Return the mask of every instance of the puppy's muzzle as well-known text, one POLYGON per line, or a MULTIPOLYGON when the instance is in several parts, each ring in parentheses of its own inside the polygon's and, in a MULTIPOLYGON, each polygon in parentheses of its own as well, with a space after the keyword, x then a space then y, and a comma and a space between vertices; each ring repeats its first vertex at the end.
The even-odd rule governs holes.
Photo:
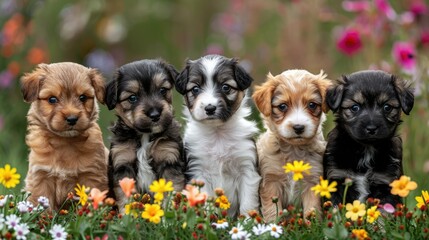
POLYGON ((215 112, 217 108, 216 106, 210 104, 208 105, 203 109, 205 110, 207 115, 209 116, 214 115, 215 112))
POLYGON ((66 120, 67 124, 71 126, 73 126, 77 123, 78 119, 78 117, 74 115, 71 115, 67 117, 66 120))
POLYGON ((157 122, 161 119, 160 118, 162 111, 162 109, 153 108, 149 110, 147 116, 148 114, 148 116, 152 121, 153 122, 157 122))

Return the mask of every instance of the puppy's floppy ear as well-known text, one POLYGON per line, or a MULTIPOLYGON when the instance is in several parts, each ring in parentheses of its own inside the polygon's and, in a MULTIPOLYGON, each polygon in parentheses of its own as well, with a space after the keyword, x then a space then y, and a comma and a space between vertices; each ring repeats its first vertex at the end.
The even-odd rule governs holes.
POLYGON ((258 110, 265 116, 267 117, 271 115, 272 110, 271 103, 272 96, 275 89, 274 80, 274 78, 271 73, 268 73, 267 78, 265 83, 260 86, 256 86, 253 94, 252 97, 258 110))
POLYGON ((117 95, 118 87, 117 87, 119 79, 122 78, 122 74, 120 70, 118 70, 113 79, 108 83, 107 84, 105 88, 105 92, 104 101, 108 108, 110 110, 114 109, 117 103, 117 95))
POLYGON ((90 68, 89 71, 88 75, 91 81, 92 86, 93 86, 95 91, 95 95, 98 101, 103 104, 105 103, 104 99, 105 91, 105 83, 104 78, 100 72, 96 69, 90 68))
POLYGON ((327 112, 329 111, 329 107, 326 100, 326 94, 328 89, 332 84, 331 80, 327 79, 326 76, 327 76, 322 69, 318 76, 316 83, 317 86, 321 94, 322 98, 322 111, 326 113, 327 112))
POLYGON ((173 81, 174 82, 177 77, 179 73, 175 68, 174 66, 161 59, 159 60, 161 64, 166 70, 170 75, 170 76, 173 81))
POLYGON ((233 64, 235 79, 237 81, 238 87, 242 91, 248 88, 251 84, 253 80, 251 76, 247 73, 243 67, 239 65, 238 60, 233 58, 232 60, 233 64))
POLYGON ((25 102, 30 103, 36 100, 37 100, 39 91, 42 84, 48 72, 48 68, 49 68, 47 64, 42 63, 37 66, 37 67, 34 71, 30 73, 26 73, 22 78, 21 76, 21 90, 25 102))
POLYGON ((414 104, 414 97, 413 90, 410 86, 409 83, 407 83, 403 80, 393 75, 392 76, 392 83, 394 87, 401 105, 401 107, 404 113, 408 115, 412 109, 414 104))
POLYGON ((341 80, 334 86, 332 86, 327 90, 326 95, 326 102, 330 109, 334 112, 336 112, 339 108, 341 104, 344 91, 344 85, 346 81, 347 83, 347 78, 346 76, 342 76, 342 82, 341 80))
POLYGON ((185 95, 186 91, 186 86, 188 81, 189 75, 189 69, 191 64, 191 60, 187 60, 186 66, 180 73, 176 78, 175 85, 176 90, 182 95, 185 95))

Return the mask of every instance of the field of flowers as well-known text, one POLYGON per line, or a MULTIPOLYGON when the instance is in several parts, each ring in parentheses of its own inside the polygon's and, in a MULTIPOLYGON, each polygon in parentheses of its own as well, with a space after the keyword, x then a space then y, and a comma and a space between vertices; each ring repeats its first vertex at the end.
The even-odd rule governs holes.
MULTIPOLYGON (((279 237, 286 239, 428 239, 428 235, 429 143, 429 6, 428 0, 323 0, 313 1, 291 0, 256 1, 234 0, 204 1, 116 0, 68 0, 62 1, 40 0, 1 0, 0 8, 0 239, 215 239, 267 239, 279 237), (57 212, 47 212, 49 204, 43 197, 36 206, 27 202, 28 193, 21 192, 28 165, 28 149, 25 144, 27 104, 23 102, 19 82, 20 77, 40 63, 71 61, 99 69, 108 81, 118 66, 137 59, 162 57, 180 69, 187 58, 193 59, 212 53, 239 58, 241 63, 251 74, 257 85, 263 82, 267 73, 277 74, 286 69, 301 68, 314 72, 325 71, 330 79, 334 80, 345 74, 364 69, 379 69, 395 74, 409 81, 415 89, 415 104, 410 116, 403 116, 403 122, 398 132, 402 136, 405 176, 391 185, 393 193, 402 196, 405 204, 396 206, 381 205, 376 198, 364 202, 345 203, 337 207, 331 206, 329 198, 336 185, 323 179, 313 189, 325 200, 323 212, 304 217, 299 207, 293 206, 278 210, 278 218, 273 222, 265 222, 257 211, 233 220, 226 216, 228 201, 220 189, 211 197, 199 192, 202 183, 192 183, 185 192, 177 193, 165 181, 154 182, 151 194, 142 196, 132 192, 132 183, 124 183, 123 189, 131 198, 124 213, 112 210, 113 199, 105 199, 105 193, 79 185, 69 196, 70 209, 57 212)), ((100 124, 107 147, 111 133, 108 128, 115 116, 104 107, 100 106, 100 124)), ((176 94, 173 101, 177 119, 181 121, 182 99, 176 94)), ((285 168, 285 174, 306 175, 292 164, 285 168)), ((334 126, 330 112, 323 132, 328 132, 334 126)), ((251 117, 256 121, 261 122, 256 109, 251 117)))
MULTIPOLYGON (((142 195, 134 192, 134 179, 124 178, 119 182, 122 189, 129 200, 123 211, 114 210, 115 200, 106 197, 107 192, 77 184, 74 192, 69 193, 67 202, 71 203, 71 208, 53 212, 49 210, 49 200, 41 195, 38 200, 38 204, 34 205, 26 200, 28 193, 16 195, 0 195, 0 239, 53 239, 57 240, 74 239, 275 239, 369 239, 429 239, 428 219, 429 215, 429 195, 427 189, 415 198, 415 205, 399 204, 395 206, 388 204, 380 204, 379 200, 371 198, 364 202, 343 203, 334 207, 329 200, 331 193, 336 191, 337 184, 320 178, 320 183, 311 189, 325 200, 322 212, 314 211, 304 217, 301 208, 291 205, 284 209, 277 209, 276 221, 266 222, 256 209, 234 220, 226 215, 230 204, 222 189, 217 189, 211 198, 204 192, 200 192, 203 182, 194 181, 181 192, 174 192, 171 182, 167 182, 163 179, 156 180, 150 186, 150 194, 142 195)), ((406 198, 410 191, 417 189, 417 184, 405 175, 391 183, 391 193, 406 198)), ((0 183, 7 188, 13 188, 19 183, 20 175, 8 164, 0 169, 0 183)), ((301 181, 311 170, 311 165, 296 161, 292 164, 285 165, 285 174, 293 174, 294 181, 301 181)), ((345 192, 353 182, 347 182, 345 192)), ((273 203, 278 200, 273 196, 273 203)))

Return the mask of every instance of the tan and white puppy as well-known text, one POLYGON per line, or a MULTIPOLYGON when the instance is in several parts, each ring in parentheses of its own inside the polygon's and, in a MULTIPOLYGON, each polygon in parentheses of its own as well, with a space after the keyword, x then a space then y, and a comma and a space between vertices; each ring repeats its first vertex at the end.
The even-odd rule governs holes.
POLYGON ((257 147, 259 159, 259 170, 262 178, 259 191, 261 200, 263 217, 268 221, 274 220, 276 212, 276 206, 272 201, 272 197, 278 197, 278 208, 282 209, 298 201, 302 203, 305 214, 313 209, 320 210, 320 199, 309 189, 318 183, 319 177, 323 175, 322 161, 326 143, 322 133, 322 125, 326 118, 324 114, 328 109, 325 103, 325 94, 330 82, 322 70, 318 75, 314 75, 304 70, 288 70, 274 77, 269 73, 265 82, 260 86, 256 87, 253 96, 256 105, 262 116, 266 130, 257 141, 257 147), (292 174, 286 174, 282 167, 288 163, 292 163, 296 160, 302 160, 312 166, 309 175, 305 175, 301 185, 293 180, 292 174))
POLYGON ((103 142, 102 133, 97 123, 99 109, 96 100, 103 102, 104 96, 104 80, 97 70, 88 68, 78 64, 69 62, 48 64, 40 64, 33 72, 25 74, 21 80, 21 88, 25 102, 32 103, 27 116, 28 124, 26 142, 30 149, 29 158, 29 167, 25 183, 25 190, 32 193, 28 200, 36 204, 38 197, 43 196, 48 197, 52 210, 58 210, 63 204, 69 192, 73 191, 77 183, 93 188, 97 188, 102 191, 108 189, 107 172, 107 161, 108 151, 103 142))

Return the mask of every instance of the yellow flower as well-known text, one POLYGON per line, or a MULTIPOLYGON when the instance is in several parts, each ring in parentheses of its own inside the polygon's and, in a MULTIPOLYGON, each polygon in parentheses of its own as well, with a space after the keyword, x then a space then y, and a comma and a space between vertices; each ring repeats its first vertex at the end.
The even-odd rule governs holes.
POLYGON ((170 192, 174 190, 173 185, 174 184, 170 181, 166 182, 166 180, 162 178, 160 178, 159 181, 153 181, 153 182, 149 187, 150 191, 155 193, 159 193, 170 192))
POLYGON ((227 197, 224 195, 222 195, 217 198, 215 202, 219 204, 219 206, 221 209, 225 209, 226 210, 230 208, 230 202, 229 202, 227 197))
POLYGON ((404 197, 408 196, 409 192, 409 191, 413 190, 417 188, 417 186, 416 182, 412 181, 411 181, 410 177, 404 175, 402 176, 401 176, 399 180, 395 180, 389 185, 392 187, 391 192, 391 194, 395 195, 399 195, 400 197, 404 197))
POLYGON ((15 168, 10 168, 12 167, 8 164, 6 164, 4 168, 0 168, 0 183, 4 185, 7 188, 13 188, 17 185, 19 184, 20 174, 16 173, 17 169, 15 168))
POLYGON ((374 206, 368 209, 367 210, 366 215, 367 213, 367 222, 372 223, 379 217, 381 213, 377 210, 377 206, 374 206))
POLYGON ((417 207, 420 208, 425 205, 429 205, 429 195, 428 191, 422 191, 422 196, 416 196, 415 199, 417 202, 417 207))
POLYGON ((309 169, 313 168, 307 163, 305 165, 303 161, 294 161, 293 164, 289 163, 282 167, 285 169, 285 173, 292 172, 293 172, 293 180, 296 181, 303 179, 303 173, 309 174, 310 173, 309 169))
POLYGON ((356 239, 361 240, 369 239, 368 238, 368 234, 365 229, 354 229, 353 228, 352 233, 356 239))
POLYGON ((334 187, 338 186, 336 181, 334 181, 329 184, 328 180, 324 180, 323 177, 320 177, 320 184, 318 184, 310 189, 315 192, 316 195, 320 193, 321 198, 322 197, 331 198, 331 192, 335 192, 338 190, 334 187))
POLYGON ((145 209, 143 213, 142 214, 142 218, 147 219, 151 222, 158 224, 160 221, 160 219, 163 215, 164 217, 164 212, 158 204, 145 204, 145 209))
POLYGON ((85 205, 88 200, 87 190, 88 192, 90 188, 83 185, 77 184, 77 187, 75 188, 76 194, 77 195, 79 196, 79 202, 82 206, 85 205))
POLYGON ((359 217, 363 217, 365 214, 366 213, 365 208, 365 204, 359 202, 361 201, 358 200, 356 200, 352 203, 354 204, 347 203, 346 208, 347 212, 345 216, 347 217, 345 218, 349 218, 353 221, 356 221, 359 217))
POLYGON ((124 207, 125 213, 127 215, 131 215, 135 218, 139 217, 138 216, 137 210, 133 207, 134 205, 134 203, 128 203, 130 204, 126 204, 124 207))
POLYGON ((164 197, 164 194, 160 192, 159 192, 155 194, 154 197, 154 202, 158 204, 160 204, 162 201, 164 197))

